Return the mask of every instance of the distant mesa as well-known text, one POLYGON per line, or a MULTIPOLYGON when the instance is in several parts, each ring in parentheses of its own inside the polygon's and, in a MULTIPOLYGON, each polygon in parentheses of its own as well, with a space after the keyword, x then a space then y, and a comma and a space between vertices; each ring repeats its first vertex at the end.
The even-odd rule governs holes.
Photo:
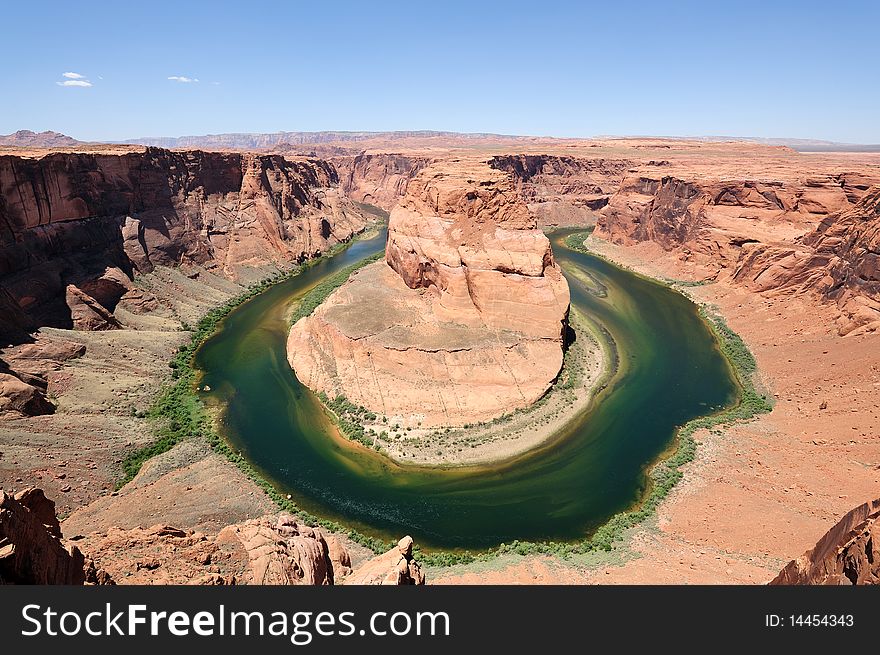
POLYGON ((43 148, 53 148, 74 147, 83 143, 73 138, 58 132, 50 131, 46 131, 37 133, 29 130, 20 130, 16 132, 8 135, 0 135, 0 146, 28 147, 43 148))
POLYGON ((375 140, 387 142, 408 141, 415 139, 430 139, 441 140, 446 144, 451 141, 498 140, 521 140, 531 138, 488 133, 462 133, 443 131, 418 130, 382 132, 354 131, 281 132, 267 133, 232 133, 170 137, 142 137, 124 141, 124 143, 172 148, 185 148, 254 149, 350 142, 354 143, 375 140))

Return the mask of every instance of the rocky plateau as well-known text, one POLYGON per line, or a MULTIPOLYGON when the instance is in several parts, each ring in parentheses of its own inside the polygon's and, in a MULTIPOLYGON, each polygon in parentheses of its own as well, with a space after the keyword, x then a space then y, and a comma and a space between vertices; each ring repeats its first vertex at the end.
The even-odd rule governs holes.
POLYGON ((420 580, 406 540, 366 569, 370 556, 345 539, 280 515, 258 487, 202 444, 187 442, 148 462, 134 480, 115 492, 122 457, 154 439, 143 414, 168 372, 167 361, 199 317, 260 279, 342 243, 379 215, 363 202, 391 211, 386 259, 361 270, 291 334, 291 366, 307 384, 416 423, 484 420, 541 395, 560 369, 567 290, 540 227, 596 225, 589 247, 642 273, 684 283, 696 301, 716 306, 756 355, 761 382, 776 399, 772 414, 725 431, 724 439, 699 434, 697 458, 658 513, 657 527, 640 527, 628 547, 642 556, 600 566, 532 557, 483 569, 430 572, 437 582, 713 582, 876 583, 876 503, 858 508, 822 537, 860 499, 875 497, 880 482, 878 333, 878 195, 880 156, 872 153, 798 153, 788 148, 750 143, 641 139, 567 140, 426 134, 347 136, 327 133, 318 140, 295 136, 220 138, 221 152, 78 143, 60 135, 14 134, 0 146, 0 326, 0 576, 4 581, 232 583, 420 580), (64 521, 50 520, 47 502, 28 487, 45 488, 64 521), (392 398, 375 392, 397 386, 392 398))
POLYGON ((310 316, 293 325, 288 342, 288 360, 302 383, 333 398, 340 395, 403 426, 454 426, 483 422, 533 403, 545 393, 560 372, 569 306, 568 286, 553 258, 549 242, 524 204, 509 176, 485 165, 459 162, 428 166, 410 183, 406 194, 390 213, 385 259, 359 271, 310 316))

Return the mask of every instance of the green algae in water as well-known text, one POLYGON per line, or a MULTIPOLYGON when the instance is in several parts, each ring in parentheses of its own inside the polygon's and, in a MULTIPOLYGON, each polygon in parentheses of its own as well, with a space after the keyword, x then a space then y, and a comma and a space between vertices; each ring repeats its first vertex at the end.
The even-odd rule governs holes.
POLYGON ((574 541, 583 539, 618 512, 634 505, 643 497, 648 485, 647 468, 670 446, 677 428, 693 418, 714 413, 737 402, 739 387, 712 334, 693 303, 674 291, 588 254, 565 247, 562 236, 553 236, 555 255, 569 278, 573 304, 600 325, 615 342, 619 358, 618 370, 588 411, 575 419, 551 445, 499 465, 439 470, 400 466, 377 453, 340 440, 315 396, 298 382, 286 362, 287 318, 298 300, 309 288, 384 247, 384 232, 375 239, 359 242, 344 252, 311 267, 233 310, 196 355, 195 364, 212 390, 206 397, 223 408, 220 429, 228 442, 284 494, 289 493, 302 509, 388 541, 410 533, 423 548, 483 549, 514 541, 574 541))

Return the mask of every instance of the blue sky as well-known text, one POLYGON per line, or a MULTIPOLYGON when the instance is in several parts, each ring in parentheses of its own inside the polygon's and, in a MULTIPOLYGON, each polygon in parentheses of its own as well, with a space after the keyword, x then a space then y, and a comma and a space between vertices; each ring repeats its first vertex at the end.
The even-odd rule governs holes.
POLYGON ((428 129, 564 136, 620 134, 777 136, 880 144, 880 38, 880 2, 838 0, 834 2, 558 2, 553 0, 489 2, 282 1, 268 2, 117 2, 17 2, 0 5, 4 33, 0 45, 4 65, 0 109, 0 134, 22 129, 53 130, 90 140, 228 132, 428 129))

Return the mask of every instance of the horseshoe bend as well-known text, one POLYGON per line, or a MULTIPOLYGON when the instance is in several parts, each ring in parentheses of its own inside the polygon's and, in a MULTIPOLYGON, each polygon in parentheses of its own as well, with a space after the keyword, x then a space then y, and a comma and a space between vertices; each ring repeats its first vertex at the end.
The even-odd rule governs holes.
MULTIPOLYGON (((876 118, 877 3, 686 3, 507 4, 275 3, 264 19, 218 3, 158 3, 150 6, 14 3, 5 8, 7 57, 7 103, 0 103, 0 584, 397 585, 448 584, 879 584, 880 574, 880 125, 876 118)), ((489 601, 467 615, 489 640, 534 628, 571 643, 602 643, 605 604, 533 602, 536 592, 512 611, 489 601), (499 631, 487 619, 496 610, 508 621, 499 631)), ((691 641, 738 633, 744 624, 713 601, 693 607, 634 595, 616 616, 656 643, 673 627, 689 628, 691 641)), ((871 624, 860 614, 855 626, 814 624, 818 605, 758 607, 748 625, 769 629, 803 611, 802 630, 772 630, 779 638, 871 624)))

